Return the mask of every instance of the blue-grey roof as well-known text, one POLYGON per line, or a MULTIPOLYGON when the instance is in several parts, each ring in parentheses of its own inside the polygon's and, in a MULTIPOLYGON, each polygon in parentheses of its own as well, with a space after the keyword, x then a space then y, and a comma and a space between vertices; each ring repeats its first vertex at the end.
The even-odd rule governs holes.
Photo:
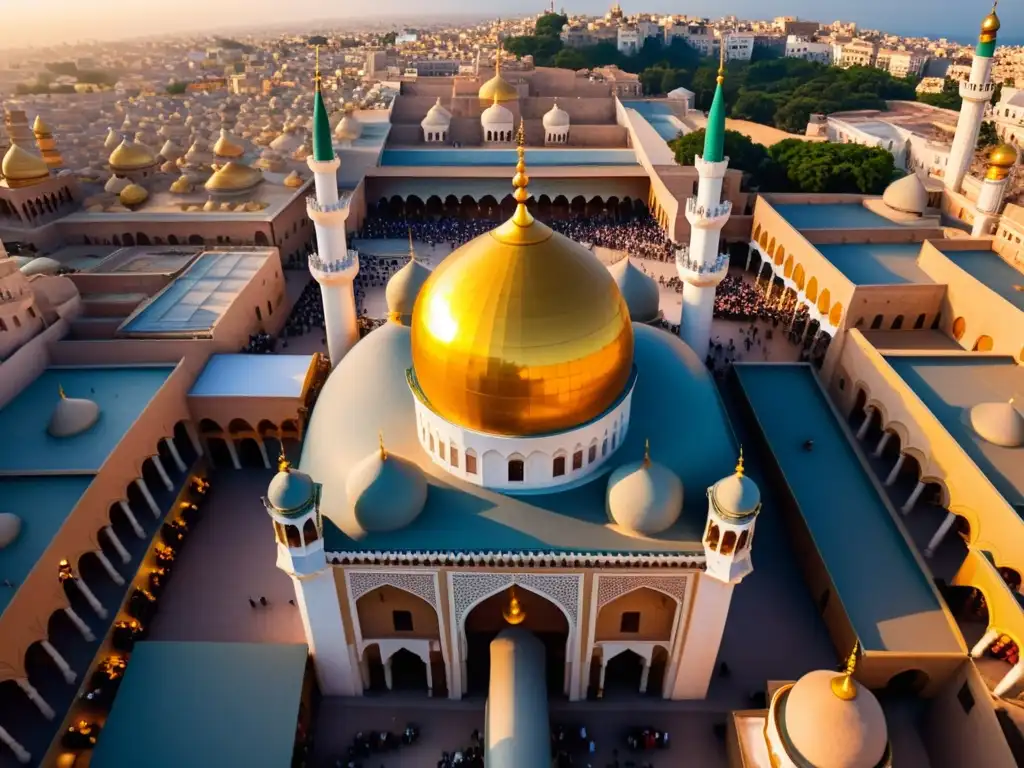
POLYGON ((216 354, 211 356, 189 392, 189 397, 275 397, 298 398, 303 396, 305 383, 314 359, 313 355, 290 355, 216 354))
POLYGON ((490 675, 485 721, 485 761, 488 768, 525 768, 529 766, 543 767, 550 764, 550 729, 545 667, 545 648, 539 639, 529 631, 520 627, 510 627, 501 631, 490 646, 490 675))
POLYGON ((938 596, 878 492, 809 365, 736 365, 739 381, 759 427, 792 494, 854 630, 866 650, 901 652, 932 652, 959 653, 966 650, 943 610, 938 596), (813 451, 803 450, 807 439, 814 440, 813 451))
MULTIPOLYGON (((21 518, 21 529, 17 538, 10 544, 0 550, 0 582, 8 580, 17 585, 23 582, 70 514, 92 481, 92 475, 56 475, 43 477, 0 477, 0 512, 13 512, 21 518)), ((14 596, 16 589, 0 588, 0 615, 14 596)))
POLYGON ((916 264, 921 250, 921 244, 854 243, 850 244, 821 244, 814 247, 855 285, 928 284, 935 282, 916 264))
POLYGON ((284 768, 291 766, 307 655, 307 645, 147 641, 136 645, 112 709, 92 755, 91 765, 97 768, 223 768, 234 765, 249 768, 284 768))
POLYGON ((790 224, 798 230, 813 229, 852 229, 901 228, 906 226, 887 219, 873 212, 858 202, 856 203, 822 204, 802 203, 773 203, 772 207, 790 224))
MULTIPOLYGON (((516 149, 440 148, 420 149, 385 149, 382 153, 381 166, 491 166, 514 168, 517 158, 516 149)), ((597 166, 638 165, 633 149, 580 149, 564 148, 552 149, 530 148, 527 158, 528 166, 597 166)))
POLYGON ((1024 311, 1024 291, 1017 290, 1016 286, 1024 285, 1024 276, 996 253, 988 250, 954 251, 942 251, 951 261, 984 285, 1020 310, 1024 311))
POLYGON ((96 473, 174 370, 171 366, 48 368, 0 412, 0 432, 5 438, 0 444, 0 475, 55 471, 96 473), (69 398, 84 398, 96 402, 100 409, 99 420, 85 432, 71 437, 57 438, 46 433, 49 420, 59 400, 61 387, 69 398))
POLYGON ((353 515, 364 530, 372 532, 387 532, 399 529, 411 523, 422 511, 428 492, 428 486, 422 470, 413 462, 392 453, 383 458, 379 450, 372 453, 350 470, 346 483, 346 491, 354 506, 353 515))
POLYGON ((325 543, 329 551, 503 551, 651 552, 674 553, 698 551, 707 512, 706 488, 732 471, 737 449, 717 389, 702 362, 676 335, 642 325, 634 324, 634 362, 638 372, 628 433, 617 453, 609 459, 607 470, 644 457, 644 441, 649 438, 653 456, 679 476, 685 487, 685 507, 678 523, 661 534, 645 538, 631 536, 608 525, 605 497, 607 474, 565 491, 514 497, 488 491, 453 478, 435 465, 419 444, 413 399, 404 374, 411 365, 410 333, 407 327, 388 322, 357 343, 330 375, 313 411, 304 442, 300 467, 324 487, 321 507, 324 517, 325 543), (412 524, 390 533, 367 533, 354 518, 344 483, 349 470, 378 447, 378 433, 383 431, 388 449, 415 462, 425 471, 430 487, 424 509, 412 524))

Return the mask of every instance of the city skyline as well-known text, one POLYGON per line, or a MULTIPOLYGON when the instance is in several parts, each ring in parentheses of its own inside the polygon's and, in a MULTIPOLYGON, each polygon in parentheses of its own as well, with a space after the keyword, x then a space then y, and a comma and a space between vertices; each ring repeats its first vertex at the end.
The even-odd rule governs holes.
MULTIPOLYGON (((164 34, 182 34, 233 28, 250 28, 262 25, 291 26, 350 18, 364 20, 363 11, 348 13, 337 5, 319 0, 305 4, 301 10, 289 9, 287 13, 269 0, 225 0, 213 7, 199 0, 183 0, 173 6, 155 6, 144 13, 126 13, 123 7, 107 0, 87 8, 74 0, 54 0, 45 16, 26 4, 7 10, 20 42, 34 47, 92 39, 113 40, 164 34)), ((990 5, 986 2, 968 2, 943 11, 941 20, 927 14, 927 5, 921 0, 896 7, 881 0, 826 0, 793 0, 768 8, 754 0, 735 0, 724 7, 709 0, 695 0, 684 8, 664 0, 652 0, 646 3, 625 3, 625 12, 670 13, 684 11, 689 15, 720 18, 723 14, 752 19, 788 15, 828 23, 838 19, 852 21, 865 28, 878 28, 890 33, 968 39, 990 5)), ((403 0, 383 0, 375 5, 375 19, 400 25, 404 17, 421 17, 422 7, 403 0)), ((543 4, 518 0, 501 0, 490 7, 490 13, 520 16, 536 12, 543 4)), ((601 0, 587 0, 581 3, 564 4, 568 13, 595 15, 605 12, 609 4, 601 0)), ((474 9, 458 0, 441 0, 430 7, 433 14, 473 14, 474 9)), ((1006 30, 1020 29, 1024 23, 1022 11, 1007 4, 999 9, 1006 30)), ((1006 36, 1006 43, 1014 42, 1015 35, 1006 36)))

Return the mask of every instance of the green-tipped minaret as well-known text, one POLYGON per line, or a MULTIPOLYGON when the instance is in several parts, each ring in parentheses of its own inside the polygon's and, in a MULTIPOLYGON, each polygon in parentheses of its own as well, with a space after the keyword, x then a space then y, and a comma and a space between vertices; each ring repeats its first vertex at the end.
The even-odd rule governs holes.
POLYGON ((323 100, 321 88, 321 75, 319 65, 319 47, 317 47, 317 57, 315 79, 314 111, 313 118, 313 158, 319 162, 326 162, 335 159, 328 114, 323 100))
POLYGON ((708 115, 704 148, 702 159, 706 162, 720 162, 724 160, 725 116, 725 109, 723 89, 724 75, 724 49, 725 41, 722 40, 722 58, 718 74, 716 89, 708 115))

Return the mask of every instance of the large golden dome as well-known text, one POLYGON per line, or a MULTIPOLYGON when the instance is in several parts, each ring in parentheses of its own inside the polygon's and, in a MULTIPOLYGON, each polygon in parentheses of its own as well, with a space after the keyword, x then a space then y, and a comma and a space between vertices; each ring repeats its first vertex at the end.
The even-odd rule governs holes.
POLYGON ((229 161, 214 172, 206 182, 204 186, 207 191, 224 194, 243 192, 253 188, 263 180, 262 172, 244 164, 234 161, 229 161))
POLYGON ((988 16, 984 17, 981 27, 981 33, 986 34, 995 35, 1001 28, 1001 24, 994 7, 988 16))
POLYGON ((158 162, 155 154, 145 145, 125 139, 111 152, 107 162, 113 171, 135 171, 153 166, 158 162))
POLYGON ((457 249, 436 268, 421 288, 413 309, 411 336, 413 369, 420 392, 435 412, 450 422, 485 433, 522 436, 559 431, 578 426, 602 414, 625 392, 633 366, 633 334, 628 308, 608 270, 589 250, 534 220, 524 205, 529 196, 520 147, 520 162, 514 182, 519 206, 511 220, 457 249))
POLYGON ((38 183, 49 176, 49 168, 42 158, 22 148, 16 144, 11 144, 0 165, 0 169, 7 181, 9 187, 16 188, 27 186, 38 183))
POLYGON ((482 103, 498 103, 517 100, 519 96, 517 89, 501 77, 501 48, 497 51, 495 71, 494 76, 483 84, 478 91, 478 97, 482 103))

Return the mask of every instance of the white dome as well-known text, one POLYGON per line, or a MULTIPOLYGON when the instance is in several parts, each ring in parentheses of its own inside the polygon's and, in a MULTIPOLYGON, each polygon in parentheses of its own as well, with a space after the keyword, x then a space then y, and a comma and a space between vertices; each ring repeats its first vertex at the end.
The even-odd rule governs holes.
POLYGON ((658 285, 654 278, 644 273, 633 264, 631 259, 627 257, 609 266, 608 268, 626 302, 632 322, 650 323, 660 318, 660 295, 658 285))
POLYGON ((570 119, 569 114, 558 106, 556 99, 552 107, 543 117, 543 124, 546 129, 562 128, 569 127, 570 123, 570 119))
POLYGON ((22 524, 21 518, 17 515, 13 513, 4 512, 0 514, 0 550, 4 549, 13 543, 17 538, 21 530, 22 524))
POLYGON ((1015 448, 1024 446, 1024 417, 1016 408, 1012 399, 1007 402, 992 402, 975 405, 970 412, 970 418, 971 424, 976 433, 988 442, 1002 447, 1015 448))
POLYGON ((485 126, 495 126, 499 125, 504 126, 511 125, 514 120, 513 114, 509 109, 496 102, 484 110, 481 116, 481 123, 485 126))
POLYGON ((450 125, 451 119, 451 115, 445 108, 441 106, 440 97, 438 97, 437 101, 428 111, 421 123, 422 127, 446 127, 450 125))
POLYGON ((417 517, 426 503, 428 487, 423 471, 413 462, 388 452, 382 446, 352 468, 346 480, 346 492, 353 507, 353 515, 363 530, 371 532, 383 532, 392 531, 405 527, 417 517))
POLYGON ((361 136, 362 130, 362 125, 358 119, 352 114, 346 114, 337 125, 334 132, 335 137, 341 140, 356 140, 361 136))
POLYGON ((759 489, 755 482, 745 475, 743 471, 742 452, 735 473, 715 483, 709 491, 714 508, 723 518, 731 520, 742 520, 757 514, 760 510, 761 502, 759 489))
POLYGON ((413 258, 387 281, 385 293, 389 319, 404 325, 411 325, 412 312, 418 295, 424 283, 431 274, 431 270, 417 260, 413 258))
POLYGON ((272 479, 268 487, 267 500, 275 509, 279 513, 286 516, 303 514, 315 495, 315 485, 308 475, 285 465, 272 479))
POLYGON ((98 420, 100 416, 99 406, 91 400, 65 397, 62 390, 60 398, 51 416, 47 429, 48 433, 54 437, 70 437, 83 433, 92 427, 98 420))
POLYGON ((29 276, 42 274, 49 275, 55 274, 60 268, 61 264, 53 259, 46 257, 36 257, 19 269, 22 273, 29 276))
POLYGON ((677 475, 665 466, 651 461, 646 456, 644 460, 623 465, 611 473, 608 483, 606 509, 611 520, 629 531, 648 536, 663 532, 674 524, 682 513, 684 494, 683 484, 677 475))
POLYGON ((797 765, 812 765, 818 768, 876 768, 882 764, 888 749, 888 733, 883 711, 875 696, 862 685, 850 679, 856 691, 856 697, 845 701, 833 692, 832 681, 838 676, 835 671, 817 670, 807 674, 773 700, 769 718, 775 717, 783 726, 780 730, 784 748, 797 765), (782 712, 774 711, 778 706, 782 712))
POLYGON ((117 195, 126 187, 131 183, 127 178, 112 175, 105 184, 104 189, 106 192, 117 195))
POLYGON ((885 190, 882 197, 884 203, 891 208, 900 212, 920 215, 924 213, 928 205, 928 193, 919 177, 912 173, 890 184, 885 190))

